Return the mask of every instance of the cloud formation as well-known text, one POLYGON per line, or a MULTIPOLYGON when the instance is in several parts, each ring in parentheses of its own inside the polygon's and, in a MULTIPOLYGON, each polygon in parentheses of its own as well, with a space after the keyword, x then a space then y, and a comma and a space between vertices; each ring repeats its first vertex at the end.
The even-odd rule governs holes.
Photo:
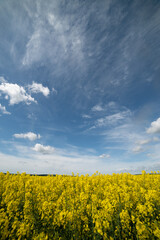
POLYGON ((152 122, 150 127, 146 130, 147 133, 152 134, 156 133, 160 133, 160 118, 156 119, 158 120, 152 122))
MULTIPOLYGON (((57 58, 60 60, 59 63, 62 64, 62 62, 68 60, 72 61, 74 60, 79 61, 83 56, 83 50, 82 52, 83 44, 83 36, 80 22, 75 19, 73 25, 73 21, 68 14, 63 14, 63 18, 59 12, 58 14, 58 9, 61 4, 60 0, 60 4, 58 3, 47 4, 47 8, 45 4, 37 4, 36 15, 30 10, 32 9, 28 10, 32 13, 31 20, 33 24, 33 31, 28 40, 25 53, 22 59, 23 66, 30 66, 35 63, 46 60, 47 62, 48 60, 53 63, 57 63, 57 58), (44 12, 44 7, 45 9, 45 15, 44 12)), ((71 8, 72 8, 72 5, 68 4, 71 8)), ((75 15, 71 15, 74 17, 75 18, 75 15)))
POLYGON ((91 118, 91 116, 87 114, 82 114, 82 118, 89 119, 91 118))
POLYGON ((110 158, 110 155, 108 154, 103 154, 98 157, 102 158, 110 158))
POLYGON ((29 141, 35 141, 33 140, 40 139, 41 138, 40 134, 36 134, 32 132, 27 132, 29 133, 24 133, 16 134, 12 135, 16 138, 25 139, 31 140, 29 141))
POLYGON ((56 94, 57 94, 57 90, 54 88, 52 88, 52 92, 56 94))
POLYGON ((33 82, 32 84, 28 86, 29 90, 33 93, 42 93, 46 98, 50 93, 50 91, 48 87, 45 87, 41 84, 33 82))
POLYGON ((32 149, 37 152, 44 154, 52 154, 54 152, 54 148, 50 146, 45 146, 41 144, 37 144, 39 143, 35 144, 35 145, 32 149))
POLYGON ((0 103, 0 112, 4 113, 2 114, 6 114, 10 115, 11 113, 7 111, 5 106, 2 106, 0 103))
POLYGON ((135 149, 134 147, 132 151, 135 153, 139 153, 145 150, 141 147, 143 146, 136 146, 135 149))
MULTIPOLYGON (((50 91, 48 87, 45 87, 40 83, 33 82, 33 83, 27 86, 26 85, 26 90, 24 87, 14 83, 9 83, 3 78, 5 77, 0 77, 0 93, 4 94, 6 100, 9 100, 9 104, 12 105, 17 104, 21 102, 25 102, 28 105, 32 102, 38 103, 37 102, 27 91, 27 90, 31 93, 42 93, 46 98, 50 93, 50 91)), ((7 111, 4 113, 7 114, 7 111)), ((54 91, 55 92, 56 92, 55 88, 54 91)))
POLYGON ((117 113, 106 116, 107 117, 100 118, 96 121, 96 125, 100 127, 109 125, 116 124, 121 121, 124 120, 128 119, 131 115, 131 111, 129 110, 125 110, 127 111, 122 111, 117 113))
POLYGON ((144 145, 149 143, 153 140, 151 139, 141 139, 143 140, 139 140, 138 143, 140 145, 144 145))
POLYGON ((6 99, 9 99, 10 106, 11 105, 17 104, 21 102, 25 102, 26 104, 30 104, 32 102, 36 102, 34 98, 29 95, 23 87, 18 85, 19 84, 15 84, 4 82, 3 81, 0 85, 0 92, 2 92, 5 96, 6 99))
POLYGON ((4 77, 2 75, 0 78, 0 82, 3 83, 7 82, 6 81, 4 77))
POLYGON ((103 109, 100 105, 97 105, 93 106, 91 110, 96 112, 96 111, 100 112, 98 111, 103 111, 103 109))

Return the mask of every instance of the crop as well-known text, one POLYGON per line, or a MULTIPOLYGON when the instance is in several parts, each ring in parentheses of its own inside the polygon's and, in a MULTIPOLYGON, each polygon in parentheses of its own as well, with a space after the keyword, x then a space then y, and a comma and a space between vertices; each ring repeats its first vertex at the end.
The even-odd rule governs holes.
POLYGON ((143 170, 142 175, 132 175, 127 173, 121 174, 103 175, 96 172, 93 176, 85 175, 67 176, 59 175, 53 176, 49 175, 45 177, 35 176, 31 176, 24 173, 20 174, 6 174, 0 173, 0 239, 36 239, 34 240, 47 239, 73 239, 77 240, 82 239, 86 240, 91 239, 95 240, 102 239, 160 239, 160 174, 146 174, 143 170))

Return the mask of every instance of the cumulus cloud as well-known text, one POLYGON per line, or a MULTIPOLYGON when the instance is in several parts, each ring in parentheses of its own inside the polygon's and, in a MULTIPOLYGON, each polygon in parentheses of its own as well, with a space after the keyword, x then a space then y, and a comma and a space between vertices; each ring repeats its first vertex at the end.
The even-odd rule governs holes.
POLYGON ((32 84, 28 86, 29 90, 33 93, 41 93, 45 96, 47 97, 50 93, 50 91, 48 87, 45 87, 41 84, 33 82, 32 84))
POLYGON ((146 130, 147 133, 152 134, 156 133, 160 133, 160 118, 156 119, 158 120, 152 122, 150 127, 146 130))
POLYGON ((32 149, 37 152, 44 154, 50 154, 54 152, 54 148, 50 146, 45 146, 41 144, 35 144, 35 145, 32 149))
POLYGON ((25 102, 26 104, 30 104, 32 102, 36 102, 26 91, 23 87, 18 85, 19 84, 15 84, 4 82, 3 81, 0 85, 0 93, 1 91, 4 95, 5 93, 5 98, 10 100, 9 101, 10 105, 12 105, 17 104, 21 102, 25 102))
POLYGON ((24 133, 16 134, 12 135, 16 138, 26 139, 30 139, 28 140, 33 141, 37 139, 40 139, 41 138, 40 134, 36 134, 32 132, 27 132, 29 133, 24 133))
POLYGON ((100 105, 96 105, 94 106, 93 106, 91 110, 94 111, 103 111, 103 109, 100 105))
POLYGON ((110 158, 110 155, 108 154, 103 154, 98 157, 102 158, 110 158))
POLYGON ((7 111, 5 106, 2 106, 0 103, 0 112, 2 112, 4 114, 11 114, 11 113, 7 111))

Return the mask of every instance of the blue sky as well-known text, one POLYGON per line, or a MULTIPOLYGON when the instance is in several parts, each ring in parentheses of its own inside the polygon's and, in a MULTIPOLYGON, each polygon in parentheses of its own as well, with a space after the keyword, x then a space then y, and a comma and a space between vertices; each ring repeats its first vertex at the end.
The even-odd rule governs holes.
POLYGON ((87 173, 91 174, 98 170, 102 173, 124 172, 139 173, 142 169, 148 172, 160 169, 160 40, 160 2, 155 0, 137 0, 133 1, 109 0, 96 1, 92 0, 81 1, 75 0, 64 1, 38 0, 33 1, 29 0, 0 0, 0 171, 36 173, 50 173, 65 174, 78 173, 83 174, 87 173))

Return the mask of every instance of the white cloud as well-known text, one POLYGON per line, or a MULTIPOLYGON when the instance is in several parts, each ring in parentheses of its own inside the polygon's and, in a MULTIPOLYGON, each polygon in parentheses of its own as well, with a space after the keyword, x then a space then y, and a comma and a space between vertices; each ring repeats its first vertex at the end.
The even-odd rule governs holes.
MULTIPOLYGON (((139 147, 137 148, 136 146, 141 146, 142 149, 143 145, 144 144, 140 145, 140 142, 142 139, 143 134, 142 129, 137 129, 137 126, 130 122, 123 124, 119 124, 115 127, 110 128, 105 130, 103 128, 102 131, 101 135, 104 136, 104 142, 106 142, 106 149, 110 149, 114 151, 114 149, 121 150, 123 150, 125 155, 126 153, 128 159, 128 154, 133 154, 130 152, 136 152, 140 150, 140 148, 139 147)), ((145 135, 144 138, 145 140, 145 135)))
POLYGON ((83 113, 82 117, 88 119, 92 118, 91 117, 90 115, 84 114, 83 113))
POLYGON ((54 152, 54 148, 50 146, 45 146, 41 144, 36 144, 32 149, 37 152, 44 154, 50 154, 54 152))
POLYGON ((127 111, 124 111, 114 114, 107 116, 103 118, 101 118, 96 121, 96 125, 100 127, 103 126, 105 126, 109 124, 115 124, 120 121, 122 120, 126 120, 130 115, 131 117, 131 113, 130 110, 125 110, 127 111))
POLYGON ((0 152, 0 158, 4 160, 0 162, 0 168, 2 172, 8 172, 16 173, 17 171, 29 173, 33 173, 42 174, 40 173, 49 174, 72 174, 72 172, 77 173, 84 174, 88 174, 86 173, 92 174, 97 171, 103 174, 121 172, 140 173, 142 169, 148 172, 152 170, 157 170, 160 168, 159 155, 155 159, 153 158, 146 159, 141 161, 129 162, 124 161, 124 158, 112 159, 107 159, 110 161, 105 161, 102 159, 93 155, 86 155, 82 156, 81 153, 77 153, 77 155, 72 155, 69 150, 67 155, 61 154, 61 152, 49 155, 50 154, 34 154, 30 149, 24 148, 23 146, 18 148, 21 153, 17 156, 7 155, 0 152), (25 155, 23 154, 25 150, 25 155))
POLYGON ((28 86, 29 90, 33 93, 42 93, 43 95, 47 97, 49 95, 50 91, 48 87, 45 87, 41 84, 33 82, 32 85, 30 85, 28 86))
POLYGON ((5 106, 2 106, 0 103, 0 111, 4 114, 11 114, 11 113, 7 111, 5 106))
POLYGON ((48 8, 46 9, 45 16, 43 15, 43 11, 40 6, 37 10, 37 17, 32 16, 32 20, 34 24, 34 28, 32 33, 26 45, 26 51, 23 57, 22 62, 23 66, 29 66, 40 61, 44 62, 49 60, 53 63, 57 63, 61 65, 63 61, 67 59, 68 63, 73 60, 79 61, 83 57, 83 53, 82 49, 83 45, 83 41, 82 27, 79 21, 72 24, 71 18, 67 15, 63 15, 63 19, 56 10, 51 8, 55 5, 53 4, 48 8))
POLYGON ((159 142, 160 140, 158 137, 154 137, 153 140, 155 142, 159 142))
POLYGON ((57 20, 55 16, 53 14, 49 13, 48 16, 48 21, 50 25, 54 27, 54 29, 58 31, 58 32, 62 32, 63 31, 63 27, 61 23, 58 21, 57 20))
POLYGON ((43 34, 41 29, 36 29, 35 32, 34 32, 29 40, 29 41, 26 46, 26 53, 23 59, 22 60, 22 64, 25 65, 30 65, 30 63, 36 62, 40 59, 41 59, 44 53, 43 54, 42 42, 41 37, 43 34))
POLYGON ((139 153, 145 150, 141 147, 143 146, 136 146, 132 151, 135 153, 139 153))
POLYGON ((116 103, 112 101, 108 103, 108 107, 112 108, 115 107, 116 107, 116 103))
POLYGON ((34 120, 37 120, 37 118, 35 114, 33 113, 29 113, 27 117, 28 119, 36 121, 34 120))
POLYGON ((40 134, 36 134, 32 132, 27 132, 29 133, 24 133, 16 134, 12 135, 16 138, 26 139, 30 139, 28 140, 33 141, 37 139, 40 139, 41 135, 40 137, 40 134))
POLYGON ((54 88, 52 88, 52 92, 56 94, 57 94, 57 90, 54 88))
POLYGON ((158 120, 152 122, 150 127, 145 131, 150 134, 155 133, 160 133, 160 118, 156 119, 158 120))
POLYGON ((157 159, 160 163, 159 158, 160 160, 160 144, 158 143, 157 143, 153 146, 152 147, 149 152, 148 155, 152 160, 157 159))
POLYGON ((0 93, 1 91, 4 95, 5 93, 5 98, 10 100, 9 101, 10 105, 12 105, 17 104, 21 102, 25 102, 26 104, 30 104, 32 102, 36 102, 30 95, 26 93, 25 89, 21 86, 17 85, 19 84, 15 84, 4 82, 3 81, 0 85, 0 93))
POLYGON ((110 158, 110 155, 108 154, 103 154, 98 157, 102 158, 110 158))
POLYGON ((137 143, 140 145, 144 145, 149 143, 153 140, 151 139, 141 139, 143 140, 139 140, 137 143))
POLYGON ((1 76, 0 78, 0 82, 3 83, 7 82, 6 81, 5 78, 1 76))
POLYGON ((103 109, 100 105, 96 105, 94 106, 93 106, 91 110, 94 111, 103 111, 103 109))

